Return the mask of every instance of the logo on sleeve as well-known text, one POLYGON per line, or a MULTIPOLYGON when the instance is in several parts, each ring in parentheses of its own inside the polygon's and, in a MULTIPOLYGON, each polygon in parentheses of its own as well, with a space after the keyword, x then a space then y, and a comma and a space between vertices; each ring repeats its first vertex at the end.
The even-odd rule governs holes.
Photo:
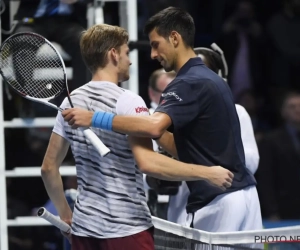
POLYGON ((144 107, 138 107, 136 108, 135 109, 136 114, 137 113, 148 112, 149 114, 149 112, 148 108, 144 107))
POLYGON ((182 98, 181 98, 174 92, 168 92, 166 93, 162 93, 162 97, 173 96, 179 101, 183 101, 182 98))
POLYGON ((161 105, 162 105, 167 102, 166 101, 165 99, 161 101, 160 104, 161 105))

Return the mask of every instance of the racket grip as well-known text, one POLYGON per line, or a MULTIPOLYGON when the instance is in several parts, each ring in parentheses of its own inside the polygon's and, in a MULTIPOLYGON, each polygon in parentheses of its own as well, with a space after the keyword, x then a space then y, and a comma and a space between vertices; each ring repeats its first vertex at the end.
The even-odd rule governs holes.
POLYGON ((43 207, 39 208, 39 209, 37 213, 37 216, 46 220, 58 228, 62 231, 66 233, 70 233, 71 232, 71 228, 68 224, 61 220, 57 217, 52 214, 43 207))
POLYGON ((95 135, 93 131, 89 129, 84 129, 83 132, 86 138, 88 138, 93 145, 102 157, 106 155, 110 152, 110 149, 106 147, 103 143, 99 138, 99 137, 95 135))

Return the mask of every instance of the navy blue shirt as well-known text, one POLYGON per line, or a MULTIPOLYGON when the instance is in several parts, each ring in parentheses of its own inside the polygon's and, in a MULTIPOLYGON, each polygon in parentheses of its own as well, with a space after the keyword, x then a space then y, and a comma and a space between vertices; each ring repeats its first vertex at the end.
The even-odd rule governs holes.
POLYGON ((256 185, 255 177, 246 169, 244 151, 241 136, 239 120, 236 110, 231 91, 227 83, 220 77, 204 65, 203 61, 198 57, 189 60, 179 71, 175 79, 170 83, 162 94, 159 105, 155 112, 162 112, 168 114, 172 121, 172 125, 168 130, 173 132, 179 160, 183 162, 211 166, 219 165, 234 173, 234 179, 231 187, 224 192, 219 188, 214 186, 203 180, 186 182, 191 192, 188 200, 187 213, 194 212, 208 204, 217 196, 223 193, 239 190, 252 185, 256 185))

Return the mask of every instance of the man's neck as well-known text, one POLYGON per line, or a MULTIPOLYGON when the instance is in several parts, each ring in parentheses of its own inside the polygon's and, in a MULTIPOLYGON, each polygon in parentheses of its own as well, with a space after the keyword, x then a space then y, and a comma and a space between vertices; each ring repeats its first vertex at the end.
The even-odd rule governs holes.
POLYGON ((96 73, 93 75, 92 80, 93 81, 105 81, 115 83, 117 86, 118 84, 118 74, 112 70, 106 69, 108 68, 104 68, 102 69, 98 69, 96 73))
POLYGON ((179 70, 192 58, 196 57, 196 55, 192 48, 182 50, 179 54, 178 52, 177 58, 177 62, 175 66, 175 71, 177 74, 179 70))

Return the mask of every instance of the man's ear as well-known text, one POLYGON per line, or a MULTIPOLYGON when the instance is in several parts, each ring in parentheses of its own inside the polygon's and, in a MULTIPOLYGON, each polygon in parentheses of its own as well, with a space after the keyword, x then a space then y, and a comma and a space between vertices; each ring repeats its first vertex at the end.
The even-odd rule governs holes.
POLYGON ((170 44, 171 42, 175 48, 176 47, 179 45, 179 40, 180 42, 181 37, 179 33, 175 31, 172 31, 169 37, 170 44))
POLYGON ((107 53, 110 53, 110 56, 114 63, 118 63, 119 61, 119 55, 118 51, 114 48, 113 48, 107 53))

